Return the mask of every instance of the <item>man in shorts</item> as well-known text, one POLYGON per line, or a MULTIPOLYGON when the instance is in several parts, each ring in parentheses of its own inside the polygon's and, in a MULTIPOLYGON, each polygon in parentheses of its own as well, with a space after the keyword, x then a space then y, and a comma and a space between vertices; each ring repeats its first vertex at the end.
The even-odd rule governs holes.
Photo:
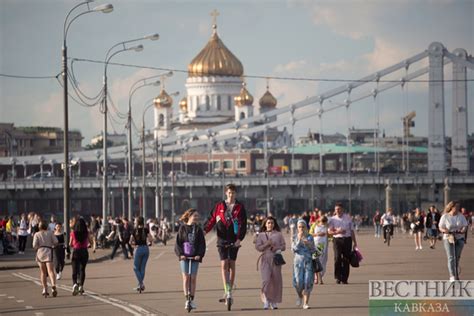
POLYGON ((241 241, 245 238, 247 227, 247 217, 245 208, 243 204, 236 200, 236 186, 233 184, 228 184, 225 188, 226 200, 218 202, 210 213, 204 225, 205 235, 212 230, 214 226, 216 227, 217 239, 217 246, 221 262, 221 271, 225 294, 225 298, 231 299, 231 293, 234 283, 236 272, 236 260, 241 241))

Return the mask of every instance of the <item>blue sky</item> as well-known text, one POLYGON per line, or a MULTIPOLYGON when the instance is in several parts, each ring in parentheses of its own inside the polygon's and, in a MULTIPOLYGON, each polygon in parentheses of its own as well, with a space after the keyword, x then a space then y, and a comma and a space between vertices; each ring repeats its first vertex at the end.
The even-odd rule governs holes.
MULTIPOLYGON (((207 42, 211 33, 211 11, 216 8, 220 13, 218 20, 218 32, 225 44, 242 61, 246 75, 324 78, 357 79, 398 62, 426 49, 432 41, 442 42, 450 51, 458 47, 465 48, 469 54, 474 54, 474 0, 449 1, 433 0, 360 1, 352 0, 316 1, 175 1, 146 0, 125 1, 110 0, 115 9, 111 14, 94 13, 83 16, 74 22, 68 36, 69 57, 102 60, 108 48, 119 42, 157 32, 161 35, 160 41, 143 41, 145 48, 141 53, 126 52, 116 56, 112 61, 148 66, 186 70, 188 64, 207 42)), ((67 12, 80 1, 66 0, 1 0, 0 5, 0 73, 38 76, 59 74, 61 65, 62 25, 67 12)), ((0 121, 23 125, 62 126, 62 88, 55 79, 37 80, 13 79, 0 77, 0 121)), ((401 134, 401 116, 408 110, 417 110, 415 135, 428 135, 427 111, 428 97, 426 83, 412 83, 404 95, 399 88, 382 95, 379 101, 382 128, 390 135, 401 134)), ((271 80, 271 92, 277 97, 280 106, 301 100, 340 85, 340 83, 271 80)), ((160 73, 158 71, 110 66, 108 73, 111 98, 121 112, 126 112, 129 87, 138 79, 160 73)), ((70 101, 70 127, 81 130, 85 138, 83 146, 102 129, 102 119, 98 107, 87 108, 70 101)), ((74 64, 75 73, 82 89, 92 96, 101 89, 103 65, 79 62, 74 64)), ((373 100, 353 104, 351 112, 351 125, 357 127, 373 127, 373 100)), ((133 99, 133 116, 138 125, 146 101, 159 94, 159 87, 146 87, 136 93, 133 99)), ((327 115, 324 119, 325 132, 345 132, 346 125, 342 110, 327 115)), ((175 107, 184 93, 185 73, 177 73, 165 83, 168 92, 178 91, 182 94, 175 100, 175 107)), ((248 79, 248 88, 255 98, 255 106, 265 90, 266 80, 248 79)), ((316 131, 319 127, 318 119, 310 118, 297 123, 296 134, 303 135, 311 128, 316 131)), ((450 135, 451 89, 447 82, 446 97, 447 134, 450 135)), ((474 82, 469 82, 469 119, 473 120, 474 82)), ((117 117, 112 124, 117 132, 124 132, 124 121, 117 117)), ((451 66, 445 68, 447 80, 451 77, 451 66)), ((151 110, 146 121, 147 127, 152 124, 151 110)), ((401 72, 390 77, 398 79, 402 76, 401 72)), ((472 71, 468 71, 468 78, 474 78, 472 71)), ((103 4, 107 1, 97 1, 94 5, 103 4)))

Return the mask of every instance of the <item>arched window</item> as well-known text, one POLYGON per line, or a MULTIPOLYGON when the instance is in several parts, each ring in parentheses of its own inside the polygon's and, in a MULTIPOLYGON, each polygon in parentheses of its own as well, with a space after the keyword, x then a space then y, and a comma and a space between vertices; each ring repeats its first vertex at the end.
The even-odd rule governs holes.
POLYGON ((245 119, 245 113, 243 112, 240 113, 240 118, 241 120, 245 119))
POLYGON ((209 111, 210 109, 210 98, 211 97, 207 96, 205 98, 206 107, 206 111, 209 111))
POLYGON ((231 111, 232 107, 232 97, 230 94, 228 97, 228 110, 231 111))
POLYGON ((219 94, 217 97, 217 110, 220 111, 221 109, 221 97, 219 94))
POLYGON ((158 125, 159 127, 163 127, 164 125, 164 116, 163 114, 159 114, 158 121, 158 125))

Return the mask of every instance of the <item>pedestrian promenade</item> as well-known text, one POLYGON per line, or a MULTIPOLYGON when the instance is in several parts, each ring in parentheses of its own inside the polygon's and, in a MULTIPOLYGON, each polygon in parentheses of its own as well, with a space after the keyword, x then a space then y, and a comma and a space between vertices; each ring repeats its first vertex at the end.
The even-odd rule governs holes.
MULTIPOLYGON (((197 310, 191 312, 202 315, 293 315, 302 313, 306 315, 368 315, 368 280, 446 280, 448 276, 445 252, 442 243, 438 243, 435 249, 430 249, 427 241, 423 243, 423 250, 415 251, 415 245, 411 236, 396 233, 390 247, 385 246, 382 239, 374 238, 372 230, 366 229, 357 234, 359 247, 364 255, 360 268, 352 268, 348 285, 337 285, 333 278, 333 256, 331 244, 329 251, 328 270, 324 279, 325 285, 315 285, 310 300, 310 311, 295 307, 296 295, 292 285, 292 257, 289 241, 289 235, 285 234, 288 248, 283 254, 287 263, 283 268, 283 301, 277 310, 264 311, 259 298, 260 284, 260 276, 256 268, 257 253, 252 242, 252 236, 248 234, 239 253, 236 284, 234 295, 235 301, 231 312, 227 312, 225 306, 217 300, 223 295, 218 256, 215 244, 215 235, 209 234, 206 238, 209 245, 204 261, 199 270, 196 296, 197 310)), ((124 315, 134 314, 179 315, 187 314, 184 309, 184 299, 178 262, 173 249, 175 243, 171 242, 166 246, 158 245, 151 248, 145 280, 146 291, 140 295, 131 289, 136 286, 132 260, 123 260, 120 253, 114 261, 102 260, 88 265, 85 289, 88 295, 81 297, 71 297, 70 265, 66 267, 60 285, 58 298, 43 299, 40 295, 41 289, 34 281, 40 276, 37 268, 0 271, 0 315, 75 315, 79 314, 124 315)), ((461 279, 474 279, 474 236, 470 233, 467 243, 463 251, 461 279)), ((0 257, 1 267, 6 265, 5 257, 0 257)), ((95 256, 100 257, 105 252, 97 252, 95 256)), ((11 259, 10 266, 16 261, 11 259)))

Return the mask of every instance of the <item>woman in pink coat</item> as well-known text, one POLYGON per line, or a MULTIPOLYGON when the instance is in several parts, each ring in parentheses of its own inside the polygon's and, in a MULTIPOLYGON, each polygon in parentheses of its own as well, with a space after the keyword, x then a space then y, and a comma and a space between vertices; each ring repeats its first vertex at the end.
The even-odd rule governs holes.
POLYGON ((263 254, 259 257, 260 263, 260 269, 262 280, 261 298, 264 304, 264 309, 272 308, 273 309, 277 309, 277 303, 281 303, 282 299, 282 287, 283 289, 282 278, 281 265, 275 265, 273 261, 274 256, 276 253, 280 253, 286 249, 285 241, 277 222, 273 217, 270 216, 263 221, 261 229, 256 241, 256 249, 263 254))

